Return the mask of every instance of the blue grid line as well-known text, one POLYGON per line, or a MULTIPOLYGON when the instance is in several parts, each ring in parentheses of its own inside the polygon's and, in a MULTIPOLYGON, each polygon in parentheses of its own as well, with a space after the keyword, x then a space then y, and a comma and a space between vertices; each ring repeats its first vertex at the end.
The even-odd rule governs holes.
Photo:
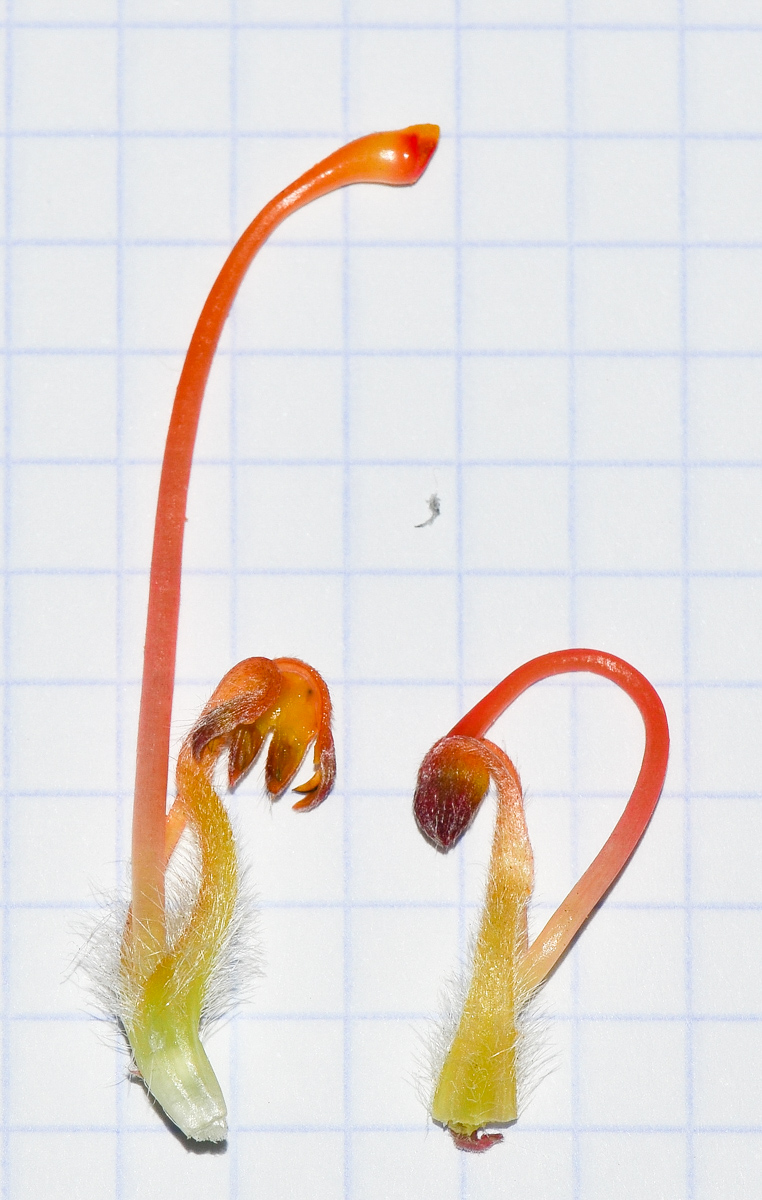
MULTIPOLYGON (((566 33, 570 27, 579 32, 628 33, 741 33, 762 34, 762 23, 746 22, 693 22, 684 24, 669 21, 659 22, 578 22, 570 18, 569 22, 484 22, 455 22, 459 32, 504 32, 566 33)), ((81 30, 146 31, 199 32, 229 31, 231 23, 219 20, 178 21, 158 20, 153 22, 145 20, 135 21, 62 20, 16 21, 0 20, 0 28, 13 26, 16 30, 81 30)), ((348 21, 275 21, 235 20, 236 32, 251 30, 259 32, 278 31, 390 32, 397 33, 450 31, 455 27, 453 22, 417 21, 413 22, 348 21)))
MULTIPOLYGON (((342 600, 342 688, 344 696, 343 727, 345 749, 342 845, 343 871, 343 905, 344 919, 342 945, 343 965, 343 1059, 342 1092, 344 1123, 343 1134, 343 1200, 352 1200, 353 1189, 354 1145, 352 1134, 352 1117, 354 1097, 352 1075, 354 1035, 352 990, 353 944, 352 832, 354 771, 352 757, 351 685, 347 686, 351 661, 352 610, 349 574, 352 558, 352 475, 350 467, 351 455, 351 339, 350 220, 349 197, 345 189, 342 195, 342 279, 341 283, 342 361, 342 555, 343 577, 342 600)), ((341 51, 342 86, 341 93, 343 141, 349 140, 350 106, 349 2, 342 0, 341 51)))
MULTIPOLYGON (((565 95, 567 120, 566 205, 567 237, 567 337, 569 349, 568 388, 569 459, 568 482, 568 551, 569 555, 568 626, 571 646, 577 645, 577 613, 578 559, 577 551, 576 394, 576 286, 574 240, 576 227, 575 184, 575 143, 573 135, 576 127, 574 56, 575 50, 575 28, 573 20, 574 0, 566 0, 565 95)), ((580 996, 581 966, 576 955, 571 962, 571 996, 572 1012, 570 1052, 571 1092, 572 1200, 582 1200, 582 1176, 579 1110, 582 1064, 580 1034, 580 996)), ((579 725, 577 678, 573 677, 570 699, 571 744, 570 773, 572 786, 571 813, 571 850, 572 872, 575 877, 580 875, 579 790, 578 784, 579 766, 576 749, 579 725)))
MULTIPOLYGON (((230 625, 229 646, 231 663, 238 661, 239 647, 239 513, 237 484, 239 463, 238 451, 239 357, 237 353, 239 325, 235 304, 229 320, 231 347, 230 370, 230 540, 230 625)), ((229 91, 230 114, 229 245, 233 245, 239 235, 236 200, 238 193, 239 164, 238 109, 238 46, 237 35, 240 27, 236 0, 230 0, 229 29, 230 80, 229 91)), ((238 1017, 236 1013, 231 1025, 228 1065, 230 1083, 231 1109, 235 1119, 230 1121, 227 1151, 229 1158, 229 1200, 238 1200, 240 1193, 240 1166, 237 1135, 240 1121, 240 1062, 241 1054, 238 1017)))
MULTIPOLYGON (((7 689, 3 689, 3 740, 2 763, 3 790, 2 827, 2 887, 3 909, 2 948, 2 1098, 2 1148, 0 1152, 0 1184, 3 1200, 11 1200, 11 1163, 9 1126, 11 1098, 11 1056, 12 1048, 8 1018, 10 1011, 10 961, 11 949, 6 906, 10 896, 11 841, 9 791, 11 777, 10 744, 11 727, 7 689)), ((11 467, 7 460, 11 444, 12 402, 12 374, 10 361, 6 357, 4 424, 3 537, 4 563, 8 563, 11 540, 10 532, 11 467)), ((13 31, 9 26, 5 42, 5 82, 4 95, 7 127, 12 131, 13 101, 13 31)), ((12 135, 6 145, 4 189, 5 201, 5 238, 11 237, 13 142, 12 135)), ((3 322, 6 347, 12 346, 12 293, 9 251, 7 247, 4 256, 5 277, 3 290, 5 309, 3 322)), ((9 598, 10 587, 8 577, 3 578, 3 656, 5 664, 9 662, 12 631, 9 598)), ((7 11, 12 17, 14 0, 7 0, 7 11)))
MULTIPOLYGON (((117 177, 116 200, 117 207, 116 318, 117 344, 116 469, 116 648, 117 682, 115 702, 116 716, 116 780, 118 793, 123 794, 126 745, 122 733, 126 725, 124 623, 123 617, 125 600, 124 551, 125 500, 124 477, 124 415, 125 399, 123 350, 125 343, 124 302, 125 215, 124 208, 124 142, 123 137, 125 86, 124 33, 122 25, 124 14, 124 0, 117 0, 118 21, 117 44, 117 88, 116 93, 118 134, 116 164, 117 177)), ((114 1183, 114 1200, 120 1200, 124 1197, 126 1101, 125 1089, 119 1086, 124 1077, 124 1057, 117 1053, 114 1057, 115 1094, 117 1122, 114 1183)), ((125 863, 128 858, 127 848, 130 843, 130 826, 125 819, 125 806, 121 802, 117 807, 115 831, 115 855, 117 863, 125 863)), ((118 886, 124 887, 123 878, 118 878, 118 886)))
MULTIPOLYGON (((694 1200, 695 1185, 693 1031, 692 1023, 694 1018, 692 994, 693 977, 691 891, 691 709, 691 578, 689 572, 690 556, 690 492, 688 404, 688 362, 684 353, 681 368, 682 434, 684 459, 683 480, 682 552, 685 575, 683 582, 683 668, 685 683, 683 695, 684 747, 684 767, 686 788, 684 836, 684 893, 688 902, 685 927, 685 992, 687 1009, 685 1079, 686 1128, 685 1132, 687 1155, 686 1200, 694 1200)), ((687 148, 683 138, 680 153, 680 231, 683 238, 687 236, 688 221, 687 148)), ((686 245, 681 254, 681 340, 684 350, 688 345, 688 250, 686 245)), ((681 131, 687 128, 686 97, 686 36, 684 30, 680 37, 679 94, 681 131)), ((680 18, 684 21, 684 0, 679 0, 680 18)))

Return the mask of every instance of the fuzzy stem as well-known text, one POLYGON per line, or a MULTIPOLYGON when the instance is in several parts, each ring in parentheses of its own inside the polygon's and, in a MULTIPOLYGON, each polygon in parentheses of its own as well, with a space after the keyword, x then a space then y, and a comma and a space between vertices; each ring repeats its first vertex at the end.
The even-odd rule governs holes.
POLYGON ((151 568, 137 751, 132 850, 132 899, 134 926, 147 957, 162 951, 165 944, 164 887, 166 805, 170 725, 174 682, 183 542, 188 485, 202 399, 217 344, 235 296, 255 253, 286 216, 324 194, 359 181, 402 185, 414 183, 423 172, 437 144, 438 127, 424 124, 395 132, 373 134, 350 143, 312 168, 265 206, 233 248, 213 286, 196 325, 181 374, 169 426, 159 488, 151 568))
MULTIPOLYGON (((519 1035, 517 1022, 527 995, 518 987, 520 967, 527 945, 526 911, 533 884, 533 859, 526 826, 520 781, 511 762, 500 749, 487 740, 464 741, 463 750, 470 755, 478 754, 496 786, 498 807, 484 908, 475 949, 472 976, 457 1031, 439 1077, 431 1109, 433 1119, 449 1127, 465 1149, 486 1149, 488 1143, 473 1140, 475 1132, 485 1125, 515 1121, 517 1114, 516 1054, 519 1035)), ((457 739, 453 739, 451 749, 458 753, 457 739)))
POLYGON ((509 675, 455 725, 449 736, 481 737, 513 701, 532 684, 555 675, 582 671, 600 675, 621 687, 638 706, 645 725, 645 746, 642 764, 630 798, 620 819, 600 852, 531 945, 522 964, 522 987, 529 992, 539 986, 558 961, 590 914, 615 881, 636 848, 649 822, 663 786, 668 762, 669 733, 665 711, 659 696, 645 677, 622 659, 597 651, 582 649, 569 649, 544 655, 528 662, 509 675))

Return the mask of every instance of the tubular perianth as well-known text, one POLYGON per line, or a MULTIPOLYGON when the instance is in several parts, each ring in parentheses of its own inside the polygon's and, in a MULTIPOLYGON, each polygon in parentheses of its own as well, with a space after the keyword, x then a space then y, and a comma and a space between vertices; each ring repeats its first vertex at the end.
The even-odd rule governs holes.
POLYGON ((214 354, 230 308, 252 259, 268 237, 286 216, 322 195, 354 183, 369 182, 403 185, 414 184, 423 172, 437 144, 439 129, 433 125, 420 125, 397 131, 373 134, 348 144, 312 168, 265 206, 233 248, 213 286, 196 325, 178 385, 167 438, 159 489, 151 568, 138 739, 133 826, 132 908, 142 943, 149 957, 165 945, 164 890, 165 834, 169 737, 174 681, 183 543, 188 484, 201 405, 214 354))
POLYGON ((453 753, 479 757, 497 790, 497 814, 483 914, 475 946, 472 974, 458 1027, 437 1081, 431 1112, 433 1119, 448 1127, 460 1146, 472 1150, 485 1150, 498 1138, 480 1133, 484 1126, 513 1122, 517 1115, 517 1081, 516 1058, 520 1036, 519 1017, 528 995, 520 986, 520 966, 527 944, 527 906, 533 883, 533 858, 527 832, 520 781, 512 763, 500 749, 487 740, 451 737, 453 753))
POLYGON ((645 745, 642 763, 633 791, 621 817, 602 849, 529 948, 521 970, 522 987, 531 992, 539 986, 561 957, 590 914, 616 880, 642 838, 663 788, 669 754, 669 731, 664 707, 654 688, 640 672, 619 657, 588 649, 568 649, 541 656, 525 664, 507 677, 468 713, 451 731, 451 735, 481 737, 513 701, 532 684, 561 673, 588 672, 604 677, 621 687, 637 705, 645 725, 645 745))

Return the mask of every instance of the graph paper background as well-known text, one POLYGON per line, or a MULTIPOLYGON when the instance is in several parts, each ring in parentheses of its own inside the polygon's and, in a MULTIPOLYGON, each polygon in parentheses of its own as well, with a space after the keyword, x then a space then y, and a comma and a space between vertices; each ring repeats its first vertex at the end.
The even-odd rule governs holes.
MULTIPOLYGON (((708 1200, 747 1197, 762 1187, 762 870, 762 12, 751 0, 4 0, 3 21, 4 337, 2 1120, 2 1198, 342 1200, 708 1200), (233 240, 269 196, 343 141, 374 129, 438 121, 441 147, 415 190, 366 188, 328 198, 291 220, 263 251, 244 286, 218 355, 202 421, 189 513, 176 710, 178 740, 230 664, 248 654, 304 656, 325 674, 336 700, 339 773, 335 795, 307 817, 267 803, 255 778, 230 802, 259 899, 266 974, 248 1005, 209 1042, 232 1112, 225 1152, 193 1153, 164 1127, 69 972, 78 925, 125 877, 147 571, 160 455, 181 358, 205 295, 233 240), (668 707, 674 746, 665 795, 635 860, 545 992, 552 1066, 518 1125, 484 1158, 463 1157, 428 1120, 413 1083, 442 982, 460 961, 479 900, 493 817, 485 810, 459 850, 444 860, 420 839, 409 813, 414 776, 423 753, 479 695, 529 656, 576 643, 622 654, 650 676, 668 707), (431 493, 440 495, 442 516, 422 530, 431 493)), ((494 730, 523 775, 539 874, 533 921, 542 921, 596 851, 626 799, 643 748, 639 717, 613 688, 582 678, 533 689, 494 730)))

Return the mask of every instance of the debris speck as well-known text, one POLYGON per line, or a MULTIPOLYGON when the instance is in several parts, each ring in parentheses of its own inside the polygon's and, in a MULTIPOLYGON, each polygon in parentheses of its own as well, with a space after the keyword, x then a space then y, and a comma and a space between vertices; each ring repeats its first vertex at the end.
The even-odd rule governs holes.
POLYGON ((415 525, 415 528, 422 528, 431 525, 440 514, 441 509, 440 500, 438 494, 434 493, 429 498, 427 503, 430 513, 429 518, 420 524, 415 525))

